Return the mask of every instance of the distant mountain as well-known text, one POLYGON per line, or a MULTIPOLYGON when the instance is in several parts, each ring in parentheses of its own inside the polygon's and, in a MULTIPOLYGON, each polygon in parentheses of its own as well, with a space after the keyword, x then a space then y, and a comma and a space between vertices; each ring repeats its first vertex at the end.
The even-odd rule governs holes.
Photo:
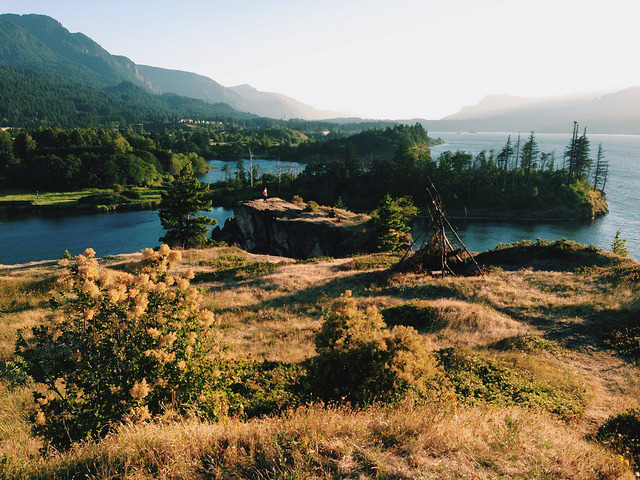
POLYGON ((143 65, 138 65, 138 69, 144 78, 165 92, 170 92, 214 103, 223 102, 240 111, 250 112, 257 115, 270 118, 281 119, 298 118, 308 120, 317 120, 333 118, 340 116, 338 112, 321 111, 287 96, 275 93, 262 92, 246 84, 228 88, 209 78, 195 73, 143 65))
POLYGON ((490 95, 485 97, 476 105, 463 107, 458 113, 443 118, 442 120, 459 120, 472 119, 498 115, 519 108, 529 107, 556 106, 554 107, 563 106, 578 105, 586 102, 594 98, 594 94, 559 97, 546 97, 542 98, 530 97, 520 97, 505 95, 490 95))
POLYGON ((317 110, 290 97, 280 94, 260 91, 246 84, 231 87, 231 90, 240 95, 248 104, 251 112, 263 116, 271 118, 298 118, 308 120, 322 120, 345 116, 346 114, 337 112, 317 110))
POLYGON ((429 131, 530 131, 554 133, 564 133, 570 131, 575 120, 592 133, 640 134, 640 87, 632 87, 621 91, 602 95, 562 97, 558 98, 532 98, 501 96, 488 96, 475 106, 463 107, 459 113, 437 120, 419 120, 429 131))
POLYGON ((84 84, 72 81, 67 77, 31 70, 20 69, 9 66, 0 66, 0 125, 37 127, 38 126, 92 126, 113 123, 127 125, 144 122, 175 122, 182 118, 226 119, 245 120, 256 118, 252 115, 238 112, 225 104, 212 104, 199 100, 171 94, 157 95, 129 82, 124 82, 117 86, 100 89, 84 84))
POLYGON ((340 113, 319 111, 310 106, 280 94, 261 92, 247 85, 230 88, 225 87, 207 77, 194 73, 136 64, 126 57, 111 54, 94 41, 82 33, 71 33, 56 20, 47 16, 33 14, 29 15, 1 14, 0 19, 0 65, 11 66, 69 77, 72 81, 98 88, 114 87, 126 81, 157 94, 170 93, 183 97, 189 97, 214 104, 225 103, 237 110, 271 118, 297 118, 312 120, 339 117, 340 113))
POLYGON ((144 65, 138 65, 138 69, 143 76, 154 85, 158 87, 165 92, 169 92, 206 101, 212 103, 226 103, 239 110, 248 111, 241 96, 208 77, 194 73, 184 71, 167 69, 144 65))

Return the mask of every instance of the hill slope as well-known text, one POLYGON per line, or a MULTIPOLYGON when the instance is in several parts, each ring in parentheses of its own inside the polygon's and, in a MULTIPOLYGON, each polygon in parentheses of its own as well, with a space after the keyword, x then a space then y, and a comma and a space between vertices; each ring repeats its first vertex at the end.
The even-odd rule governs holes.
POLYGON ((193 117, 207 119, 230 118, 253 118, 251 114, 241 114, 225 104, 213 104, 172 94, 154 95, 140 87, 127 82, 105 89, 98 89, 62 76, 31 70, 24 70, 6 66, 0 66, 0 124, 12 126, 93 126, 115 122, 120 123, 158 122, 175 121, 184 117, 193 117))
MULTIPOLYGON (((9 388, 0 380, 0 405, 7 414, 1 417, 3 462, 8 478, 190 478, 264 478, 331 478, 464 478, 634 479, 625 457, 604 449, 590 437, 609 416, 638 405, 639 373, 633 357, 614 353, 603 340, 638 313, 638 263, 565 241, 545 246, 511 246, 484 258, 494 269, 479 277, 438 278, 417 274, 387 276, 374 268, 394 261, 382 255, 299 263, 278 257, 258 256, 227 247, 184 252, 183 260, 172 268, 172 274, 192 269, 206 303, 216 314, 220 336, 228 347, 226 359, 236 359, 256 376, 234 378, 231 388, 243 393, 246 409, 272 407, 273 415, 250 419, 237 415, 217 422, 166 416, 157 422, 122 425, 100 442, 88 442, 69 452, 41 457, 38 440, 29 434, 25 411, 31 403, 30 386, 9 388), (388 324, 412 325, 420 331, 421 338, 444 358, 456 358, 458 363, 447 371, 457 390, 457 403, 399 404, 352 409, 347 405, 287 407, 290 398, 279 396, 292 371, 287 369, 315 355, 313 341, 324 314, 342 292, 350 289, 360 310, 378 308, 388 324), (568 417, 550 411, 554 405, 569 406, 568 417), (270 388, 261 389, 270 371, 274 374, 270 388), (565 261, 580 269, 565 269, 565 261), (264 360, 249 368, 254 358, 264 360)), ((5 267, 1 273, 5 286, 0 299, 0 361, 12 357, 15 330, 46 321, 48 291, 60 269, 54 262, 5 267), (32 295, 19 295, 30 288, 32 295)), ((141 254, 103 258, 100 263, 118 272, 137 269, 141 254)))
POLYGON ((125 57, 112 55, 91 39, 82 33, 71 33, 53 18, 42 15, 25 15, 5 14, 0 16, 0 33, 1 39, 0 64, 64 75, 76 81, 97 87, 112 86, 127 81, 160 94, 159 90, 144 79, 133 62, 125 57))
POLYGON ((227 88, 207 77, 194 73, 136 64, 126 57, 111 54, 90 38, 82 33, 71 33, 58 21, 48 16, 32 14, 28 15, 2 14, 0 18, 0 64, 65 76, 76 82, 98 88, 113 87, 125 81, 154 93, 171 93, 212 103, 226 103, 237 110, 271 118, 299 118, 310 120, 331 118, 339 115, 334 112, 322 112, 283 95, 258 91, 248 86, 227 88))

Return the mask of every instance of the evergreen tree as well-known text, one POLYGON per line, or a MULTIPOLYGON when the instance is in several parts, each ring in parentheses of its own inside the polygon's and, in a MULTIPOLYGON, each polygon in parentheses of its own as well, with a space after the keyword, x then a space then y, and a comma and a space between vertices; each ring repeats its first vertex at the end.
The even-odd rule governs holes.
POLYGON ((596 164, 594 174, 593 185, 595 190, 600 189, 603 193, 605 188, 608 172, 608 161, 605 160, 604 155, 604 151, 602 145, 603 144, 599 144, 596 159, 596 164))
POLYGON ((346 174, 346 178, 349 179, 359 176, 363 172, 362 164, 358 157, 357 153, 352 143, 349 143, 346 149, 344 160, 344 169, 346 174))
POLYGON ((499 166, 500 166, 503 172, 503 188, 507 187, 506 186, 506 182, 508 166, 509 161, 514 152, 514 150, 511 144, 511 135, 509 135, 507 141, 507 142, 497 157, 499 166))
POLYGON ((530 181, 530 176, 531 170, 535 165, 537 158, 539 154, 539 149, 535 140, 534 136, 534 132, 532 131, 529 138, 522 147, 521 164, 525 172, 525 176, 527 183, 530 181))
POLYGON ((199 247, 206 244, 209 225, 216 223, 215 219, 198 215, 198 212, 211 209, 211 201, 207 201, 203 198, 210 186, 205 183, 201 183, 195 178, 192 165, 188 162, 174 182, 162 193, 162 203, 159 213, 161 223, 166 233, 160 240, 171 246, 180 246, 184 248, 190 248, 199 247))
POLYGON ((568 174, 568 183, 572 183, 572 182, 576 176, 576 169, 578 146, 578 123, 574 121, 574 125, 571 142, 565 151, 565 161, 567 158, 569 163, 568 174))
POLYGON ((628 249, 626 246, 626 239, 621 238, 621 231, 617 229, 612 246, 612 252, 623 257, 627 257, 629 253, 628 249))
POLYGON ((580 178, 586 174, 592 163, 592 161, 589 156, 590 152, 590 143, 586 135, 586 128, 585 128, 582 136, 579 137, 577 141, 575 161, 575 177, 576 179, 580 178))
POLYGON ((378 232, 378 249, 382 251, 391 251, 400 249, 411 244, 411 236, 410 232, 409 219, 417 213, 417 209, 414 205, 410 197, 393 198, 387 193, 383 198, 378 208, 372 213, 372 217, 376 225, 378 232))
POLYGON ((236 175, 235 180, 237 185, 240 187, 244 185, 246 181, 246 172, 244 166, 243 160, 239 160, 236 165, 236 175))

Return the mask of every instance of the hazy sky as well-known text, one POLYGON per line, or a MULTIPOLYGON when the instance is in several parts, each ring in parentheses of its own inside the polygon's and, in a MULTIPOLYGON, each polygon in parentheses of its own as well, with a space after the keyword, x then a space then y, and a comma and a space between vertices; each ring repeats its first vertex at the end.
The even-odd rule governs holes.
POLYGON ((474 104, 487 94, 538 96, 614 90, 640 85, 640 64, 638 60, 640 0, 245 0, 99 0, 0 0, 1 13, 44 13, 57 19, 72 32, 82 31, 113 54, 125 55, 140 64, 191 71, 208 76, 226 86, 247 83, 261 90, 282 93, 319 108, 378 118, 437 118, 457 112, 464 105, 474 104))

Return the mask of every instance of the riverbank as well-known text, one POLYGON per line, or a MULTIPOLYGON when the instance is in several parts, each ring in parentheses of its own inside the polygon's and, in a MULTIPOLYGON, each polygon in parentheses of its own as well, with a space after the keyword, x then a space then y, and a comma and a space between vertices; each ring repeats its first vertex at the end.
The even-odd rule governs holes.
POLYGON ((157 209, 160 205, 162 189, 157 187, 135 187, 117 188, 103 189, 85 189, 69 192, 43 192, 7 189, 0 190, 0 210, 33 213, 53 212, 58 213, 85 213, 89 212, 106 213, 119 211, 150 210, 157 209))

